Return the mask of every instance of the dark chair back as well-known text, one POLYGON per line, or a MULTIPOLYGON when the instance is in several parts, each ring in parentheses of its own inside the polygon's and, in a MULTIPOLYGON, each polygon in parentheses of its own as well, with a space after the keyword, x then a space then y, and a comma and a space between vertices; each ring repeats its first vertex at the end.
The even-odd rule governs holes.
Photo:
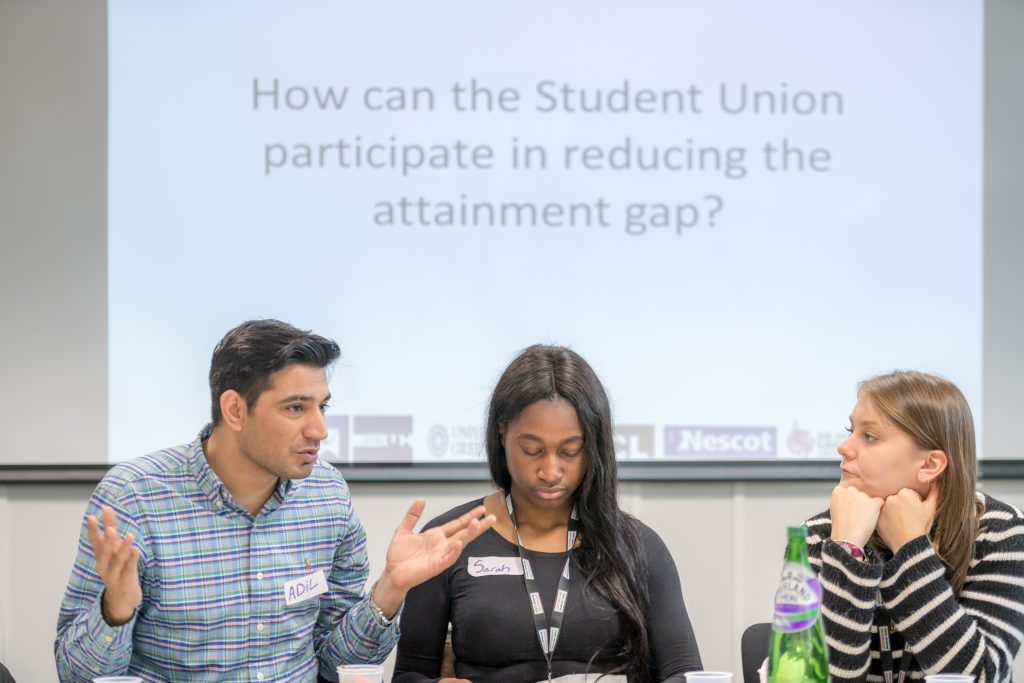
POLYGON ((772 631, 770 623, 756 623, 748 627, 741 636, 741 658, 744 683, 759 683, 758 670, 761 664, 768 655, 772 631))

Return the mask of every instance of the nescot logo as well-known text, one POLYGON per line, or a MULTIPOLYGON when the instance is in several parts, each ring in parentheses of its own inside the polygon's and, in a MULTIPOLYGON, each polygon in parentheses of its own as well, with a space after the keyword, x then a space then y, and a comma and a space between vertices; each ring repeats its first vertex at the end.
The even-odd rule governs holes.
POLYGON ((724 457, 751 458, 775 457, 777 453, 777 431, 775 427, 666 426, 664 435, 665 453, 666 457, 690 458, 720 458, 724 457))

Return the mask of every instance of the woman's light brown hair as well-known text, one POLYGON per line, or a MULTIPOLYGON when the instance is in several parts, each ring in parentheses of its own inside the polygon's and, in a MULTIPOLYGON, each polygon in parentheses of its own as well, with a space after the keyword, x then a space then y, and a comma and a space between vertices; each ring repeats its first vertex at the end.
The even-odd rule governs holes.
POLYGON ((859 396, 868 399, 896 425, 910 436, 922 450, 942 450, 949 460, 946 469, 933 484, 939 486, 936 514, 929 536, 936 553, 946 566, 946 577, 956 594, 962 587, 973 555, 978 522, 982 505, 976 495, 977 466, 974 425, 969 405, 960 390, 952 383, 938 376, 912 371, 897 371, 866 380, 859 385, 859 396))

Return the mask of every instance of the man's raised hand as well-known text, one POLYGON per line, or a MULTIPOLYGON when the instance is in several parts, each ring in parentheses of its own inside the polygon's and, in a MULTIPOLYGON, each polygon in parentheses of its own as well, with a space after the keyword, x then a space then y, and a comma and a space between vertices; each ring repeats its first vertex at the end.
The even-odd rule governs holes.
POLYGON ((105 589, 102 598, 102 611, 105 621, 112 626, 122 625, 131 619, 137 606, 141 601, 142 595, 137 566, 140 552, 134 542, 135 536, 129 532, 122 538, 118 532, 116 516, 113 509, 105 505, 102 510, 103 524, 102 530, 95 516, 89 515, 87 519, 88 535, 95 557, 97 572, 103 581, 105 589))

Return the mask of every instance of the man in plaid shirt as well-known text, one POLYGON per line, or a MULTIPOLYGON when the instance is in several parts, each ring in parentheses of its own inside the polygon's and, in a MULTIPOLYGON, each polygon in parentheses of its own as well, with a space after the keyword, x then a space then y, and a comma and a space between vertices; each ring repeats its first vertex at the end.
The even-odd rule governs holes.
POLYGON ((326 370, 341 353, 333 341, 274 320, 247 321, 227 334, 214 351, 210 372, 212 420, 191 443, 159 451, 113 467, 98 485, 88 505, 77 556, 61 608, 55 649, 60 680, 89 683, 95 676, 133 674, 147 681, 316 681, 318 673, 333 680, 339 664, 383 661, 399 638, 397 615, 409 589, 447 568, 459 555, 462 547, 494 522, 480 507, 446 526, 417 535, 413 529, 424 508, 422 499, 411 504, 387 551, 386 567, 369 593, 365 591, 368 568, 364 530, 353 508, 347 484, 335 468, 317 460, 318 445, 328 436, 323 415, 330 397, 326 370))

